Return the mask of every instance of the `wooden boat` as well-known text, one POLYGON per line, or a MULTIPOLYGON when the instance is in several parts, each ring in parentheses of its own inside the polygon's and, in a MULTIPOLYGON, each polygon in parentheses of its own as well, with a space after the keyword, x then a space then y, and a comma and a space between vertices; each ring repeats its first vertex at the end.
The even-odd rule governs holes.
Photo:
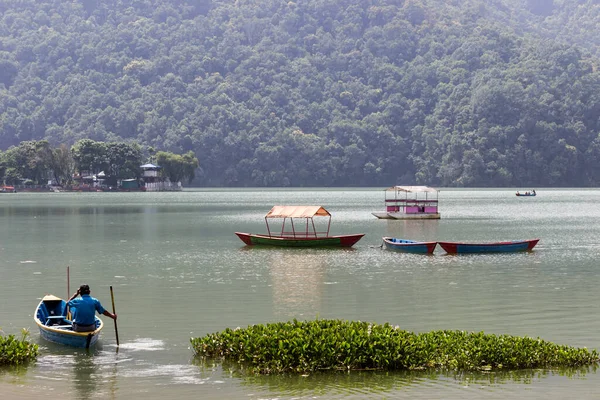
POLYGON ((536 194, 535 190, 530 191, 532 192, 526 192, 522 193, 518 191, 514 194, 519 197, 532 197, 536 196, 536 194))
POLYGON ((433 253, 436 246, 438 242, 422 242, 409 240, 390 237, 383 237, 383 241, 387 249, 394 251, 408 253, 431 254, 433 253))
POLYGON ((294 247, 351 247, 362 238, 365 234, 358 234, 331 236, 329 235, 331 220, 331 215, 327 210, 320 206, 275 206, 265 215, 265 220, 268 234, 258 234, 234 232, 246 245, 264 245, 294 247), (329 217, 326 231, 318 232, 313 217, 329 217), (271 232, 269 221, 272 219, 283 219, 282 227, 280 232, 276 234, 271 232), (303 230, 297 230, 294 221, 299 219, 305 221, 303 230), (286 222, 289 221, 290 230, 286 231, 286 222))
POLYGON ((540 239, 532 239, 530 240, 523 240, 499 242, 479 243, 447 242, 438 242, 441 247, 449 254, 483 253, 494 253, 513 252, 528 251, 533 249, 540 239))
POLYGON ((62 299, 53 295, 46 295, 37 306, 34 319, 39 328, 41 337, 51 342, 74 347, 88 348, 94 345, 97 341, 103 326, 102 320, 97 316, 95 317, 96 329, 91 332, 75 332, 72 328, 72 322, 66 314, 67 308, 66 302, 62 299))
POLYGON ((371 213, 376 217, 380 219, 440 219, 441 215, 438 210, 438 190, 427 186, 394 186, 385 190, 385 211, 371 213))
POLYGON ((16 193, 14 186, 0 186, 0 193, 16 193))

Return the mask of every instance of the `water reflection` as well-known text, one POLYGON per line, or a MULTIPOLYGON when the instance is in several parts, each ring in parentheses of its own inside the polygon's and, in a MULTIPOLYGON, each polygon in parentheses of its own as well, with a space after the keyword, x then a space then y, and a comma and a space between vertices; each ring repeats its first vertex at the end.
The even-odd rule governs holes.
POLYGON ((419 241, 437 241, 439 238, 439 220, 386 220, 386 236, 419 241))
POLYGON ((0 207, 0 217, 43 217, 56 216, 60 217, 81 215, 82 216, 96 215, 100 216, 116 214, 118 215, 139 214, 155 214, 178 213, 199 212, 198 207, 191 206, 185 207, 180 207, 145 205, 122 205, 117 204, 105 206, 91 206, 87 205, 65 206, 59 206, 53 205, 34 206, 20 205, 11 205, 0 207))
POLYGON ((285 317, 302 315, 308 318, 313 318, 320 313, 322 306, 322 299, 325 283, 325 270, 322 257, 317 250, 297 249, 272 249, 273 252, 269 260, 269 269, 272 282, 274 311, 276 315, 285 317))
POLYGON ((328 398, 344 398, 353 397, 398 395, 403 392, 419 387, 427 388, 429 394, 437 398, 445 398, 450 390, 456 389, 458 383, 463 390, 471 387, 477 390, 495 387, 502 384, 515 384, 530 385, 538 381, 556 376, 561 376, 570 379, 583 379, 588 372, 595 373, 596 367, 567 368, 555 370, 523 370, 488 372, 428 371, 363 371, 341 372, 320 372, 302 375, 248 375, 228 363, 223 363, 223 368, 235 371, 233 375, 242 380, 243 385, 252 387, 251 390, 268 392, 272 396, 301 397, 317 393, 328 398))
POLYGON ((97 384, 103 380, 98 375, 98 366, 95 361, 94 358, 93 350, 90 351, 82 351, 74 355, 73 372, 73 381, 74 387, 77 392, 79 398, 89 398, 96 394, 97 388, 97 384))
POLYGON ((117 365, 120 357, 113 350, 105 351, 100 343, 90 349, 72 348, 40 340, 40 354, 36 366, 49 372, 44 376, 48 379, 44 385, 48 385, 50 381, 61 382, 61 386, 74 393, 76 398, 94 398, 100 395, 104 398, 115 398, 117 387, 117 365))
POLYGON ((6 376, 10 376, 12 381, 17 382, 21 378, 25 377, 28 371, 28 368, 32 367, 36 364, 32 362, 32 363, 21 364, 17 365, 0 365, 0 377, 6 376))

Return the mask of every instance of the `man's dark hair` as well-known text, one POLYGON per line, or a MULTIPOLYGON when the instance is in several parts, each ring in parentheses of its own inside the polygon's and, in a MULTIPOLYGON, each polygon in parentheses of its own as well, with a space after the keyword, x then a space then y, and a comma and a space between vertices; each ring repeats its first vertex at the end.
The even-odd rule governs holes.
POLYGON ((90 290, 89 285, 85 284, 84 284, 80 286, 80 295, 90 294, 90 290))

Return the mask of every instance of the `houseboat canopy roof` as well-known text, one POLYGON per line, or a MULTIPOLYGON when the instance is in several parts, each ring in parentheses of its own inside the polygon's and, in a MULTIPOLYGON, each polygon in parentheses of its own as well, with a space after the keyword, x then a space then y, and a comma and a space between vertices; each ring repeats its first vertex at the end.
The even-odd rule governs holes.
POLYGON ((385 190, 388 191, 409 192, 427 192, 436 193, 439 191, 436 189, 431 187, 423 186, 394 186, 387 189, 385 190))
POLYGON ((315 216, 332 216, 329 212, 321 206, 274 206, 264 218, 311 218, 315 216))
POLYGON ((147 164, 141 165, 140 168, 149 169, 159 169, 162 167, 149 163, 147 164))

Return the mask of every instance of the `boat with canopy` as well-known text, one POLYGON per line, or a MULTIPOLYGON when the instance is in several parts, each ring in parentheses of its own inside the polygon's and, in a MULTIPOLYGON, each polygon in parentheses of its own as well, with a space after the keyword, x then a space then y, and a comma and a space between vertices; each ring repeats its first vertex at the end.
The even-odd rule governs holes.
POLYGON ((435 188, 424 186, 395 186, 385 189, 385 211, 371 213, 376 217, 380 219, 440 219, 441 215, 438 209, 438 199, 439 191, 435 188))
POLYGON ((267 234, 258 234, 234 232, 246 245, 266 245, 292 247, 351 247, 365 235, 361 234, 340 235, 330 236, 331 214, 323 206, 275 206, 264 216, 267 229, 267 234), (319 231, 314 220, 315 217, 322 217, 327 218, 327 225, 326 230, 319 231), (272 230, 269 221, 275 219, 282 219, 281 230, 277 232, 272 230))

